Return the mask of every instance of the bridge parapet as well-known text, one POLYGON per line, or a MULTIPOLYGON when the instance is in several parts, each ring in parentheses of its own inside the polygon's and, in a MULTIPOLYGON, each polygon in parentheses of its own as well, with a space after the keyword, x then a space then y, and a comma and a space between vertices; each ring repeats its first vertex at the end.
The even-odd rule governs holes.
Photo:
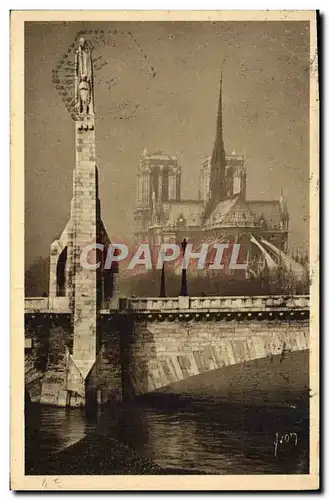
MULTIPOLYGON (((119 299, 119 310, 123 313, 149 314, 186 313, 190 314, 207 313, 214 314, 221 313, 229 315, 240 315, 244 313, 258 313, 287 312, 291 315, 300 312, 309 312, 309 295, 288 296, 278 295, 276 296, 237 296, 187 297, 183 296, 177 297, 139 297, 119 299)), ((68 298, 66 297, 34 297, 25 299, 25 314, 48 313, 62 313, 66 314, 70 312, 68 298)), ((102 308, 101 313, 106 315, 115 313, 114 309, 110 307, 102 308)))
POLYGON ((124 348, 125 363, 124 394, 138 395, 147 393, 203 373, 229 366, 268 357, 271 364, 275 355, 284 356, 286 352, 301 351, 307 350, 309 346, 309 296, 280 296, 251 296, 153 298, 147 297, 125 299, 120 301, 119 320, 122 314, 121 333, 121 344, 124 348))
POLYGON ((69 313, 69 302, 68 297, 29 297, 25 299, 24 307, 25 309, 25 313, 69 313))
POLYGON ((136 311, 148 311, 179 310, 179 297, 166 298, 150 297, 139 297, 137 298, 132 298, 124 299, 119 301, 119 308, 124 310, 125 309, 136 311))
POLYGON ((226 297, 222 296, 214 297, 189 297, 159 298, 141 297, 125 299, 120 305, 120 309, 126 309, 140 313, 144 312, 171 311, 189 310, 189 312, 218 311, 218 312, 225 311, 239 312, 250 311, 269 311, 273 310, 292 311, 309 310, 309 296, 305 295, 291 296, 285 296, 280 295, 276 296, 236 296, 226 297))

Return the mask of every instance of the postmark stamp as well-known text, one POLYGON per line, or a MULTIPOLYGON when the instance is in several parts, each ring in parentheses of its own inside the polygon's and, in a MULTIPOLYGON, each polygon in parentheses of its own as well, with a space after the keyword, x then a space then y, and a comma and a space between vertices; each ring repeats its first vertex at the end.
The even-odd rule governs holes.
MULTIPOLYGON (((72 118, 76 120, 74 87, 75 83, 75 50, 81 37, 87 38, 89 46, 93 54, 93 60, 94 80, 101 94, 111 91, 111 95, 101 101, 106 103, 106 113, 111 115, 116 120, 125 120, 132 119, 144 106, 133 92, 129 80, 131 71, 139 75, 138 82, 140 86, 146 90, 150 89, 156 76, 156 71, 148 56, 132 32, 115 29, 103 30, 95 29, 93 30, 82 30, 77 33, 67 51, 57 63, 53 71, 52 81, 72 118), (121 54, 129 54, 129 58, 123 59, 121 54)), ((102 110, 97 112, 99 119, 102 119, 102 110)))

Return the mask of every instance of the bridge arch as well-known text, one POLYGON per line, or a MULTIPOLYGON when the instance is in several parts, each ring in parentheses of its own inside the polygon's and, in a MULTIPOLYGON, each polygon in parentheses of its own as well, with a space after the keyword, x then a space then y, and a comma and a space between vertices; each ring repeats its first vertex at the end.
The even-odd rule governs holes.
POLYGON ((195 318, 190 313, 188 321, 181 318, 156 319, 146 316, 144 320, 140 316, 133 326, 134 330, 129 338, 124 339, 129 343, 128 355, 125 361, 126 380, 123 392, 136 395, 141 395, 206 372, 229 366, 284 353, 309 349, 309 323, 307 318, 292 318, 275 315, 259 320, 256 314, 251 317, 233 317, 219 319, 215 316, 209 317, 195 318))

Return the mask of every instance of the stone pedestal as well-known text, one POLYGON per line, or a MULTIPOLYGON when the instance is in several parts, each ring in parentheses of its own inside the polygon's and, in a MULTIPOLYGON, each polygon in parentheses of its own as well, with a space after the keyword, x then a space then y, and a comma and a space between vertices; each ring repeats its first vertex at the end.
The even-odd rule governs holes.
MULTIPOLYGON (((85 381, 96 360, 96 343, 98 309, 97 298, 97 274, 95 270, 87 269, 81 265, 81 255, 86 246, 97 244, 97 228, 99 220, 99 209, 96 162, 95 155, 95 135, 93 119, 91 117, 88 121, 76 122, 76 166, 74 172, 74 180, 73 197, 71 207, 71 237, 68 250, 69 258, 70 274, 69 292, 73 323, 73 349, 72 362, 79 371, 81 378, 85 381)), ((71 385, 75 385, 75 379, 79 387, 71 387, 72 391, 81 392, 81 383, 76 376, 71 376, 71 385)), ((88 264, 96 263, 96 249, 88 253, 87 259, 88 264)))

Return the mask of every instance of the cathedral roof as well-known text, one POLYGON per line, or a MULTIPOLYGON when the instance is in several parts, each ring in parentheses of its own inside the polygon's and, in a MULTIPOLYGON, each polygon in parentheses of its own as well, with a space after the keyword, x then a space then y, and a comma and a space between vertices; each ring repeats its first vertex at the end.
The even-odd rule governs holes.
POLYGON ((258 223, 262 218, 266 225, 270 227, 280 226, 281 217, 280 210, 280 201, 278 200, 265 201, 259 200, 252 200, 247 202, 249 206, 251 211, 255 217, 258 223))
POLYGON ((224 200, 220 201, 207 219, 205 225, 206 228, 225 227, 229 226, 252 227, 256 225, 256 220, 249 208, 248 203, 240 198, 240 194, 236 194, 236 195, 229 197, 224 200))
POLYGON ((180 217, 182 215, 187 226, 200 226, 203 214, 204 209, 203 202, 200 202, 200 200, 182 200, 178 201, 171 201, 163 202, 162 206, 163 212, 164 220, 172 224, 176 224, 177 221, 180 217))

